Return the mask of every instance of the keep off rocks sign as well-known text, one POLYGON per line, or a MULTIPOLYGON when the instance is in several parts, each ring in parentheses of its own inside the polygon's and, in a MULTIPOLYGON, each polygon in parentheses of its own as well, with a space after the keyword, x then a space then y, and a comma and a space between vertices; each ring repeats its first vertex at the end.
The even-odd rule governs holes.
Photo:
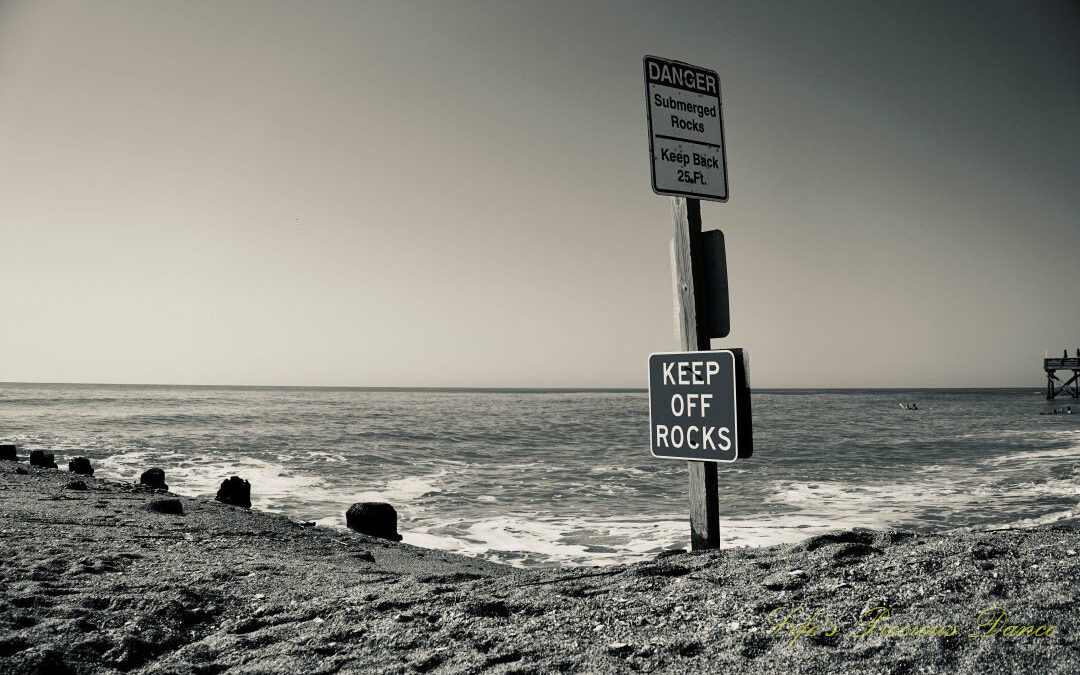
POLYGON ((719 78, 716 72, 688 64, 647 55, 644 59, 645 86, 647 101, 653 191, 659 194, 689 197, 707 200, 727 201, 728 192, 719 78))
POLYGON ((739 405, 740 378, 737 369, 736 353, 726 350, 651 354, 649 361, 649 387, 651 452, 655 457, 702 461, 729 462, 750 454, 749 423, 744 419, 743 441, 748 447, 740 448, 739 405))

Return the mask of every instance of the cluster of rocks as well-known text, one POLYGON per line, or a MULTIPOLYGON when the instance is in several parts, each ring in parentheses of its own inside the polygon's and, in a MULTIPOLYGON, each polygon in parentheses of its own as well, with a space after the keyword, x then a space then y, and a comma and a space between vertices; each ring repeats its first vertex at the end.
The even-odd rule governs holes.
MULTIPOLYGON (((32 450, 29 455, 29 465, 45 468, 59 468, 56 462, 54 453, 38 450, 32 450)), ((68 462, 69 471, 76 474, 93 476, 94 470, 89 459, 84 457, 75 457, 68 462)), ((18 455, 17 446, 13 444, 0 444, 0 461, 18 461, 18 455)))
MULTIPOLYGON (((402 535, 397 532, 397 512, 391 504, 384 502, 361 502, 351 505, 345 514, 347 527, 362 534, 392 541, 402 541, 402 535)), ((214 499, 222 503, 247 508, 251 508, 251 487, 250 482, 237 476, 232 476, 223 481, 214 499)), ((147 470, 141 474, 138 484, 141 488, 159 491, 168 491, 164 469, 154 467, 147 470)), ((146 507, 155 512, 180 515, 184 512, 181 500, 172 498, 152 500, 146 507)), ((59 469, 54 454, 40 450, 32 450, 29 457, 30 466, 59 469)), ((68 461, 69 472, 80 475, 93 476, 94 470, 89 459, 84 457, 76 457, 68 461)), ((0 461, 18 461, 17 447, 12 444, 0 444, 0 461)), ((85 481, 73 481, 67 487, 74 490, 87 490, 85 481)))
POLYGON ((46 453, 45 451, 36 450, 31 451, 29 460, 31 466, 37 466, 45 468, 58 468, 53 453, 46 453))

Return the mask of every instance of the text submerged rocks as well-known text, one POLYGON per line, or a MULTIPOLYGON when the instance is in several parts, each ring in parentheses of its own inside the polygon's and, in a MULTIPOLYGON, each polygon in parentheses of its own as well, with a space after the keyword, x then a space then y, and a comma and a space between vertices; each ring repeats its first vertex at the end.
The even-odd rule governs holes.
POLYGON ((391 504, 383 502, 362 502, 353 504, 346 512, 347 526, 355 531, 368 535, 393 541, 401 541, 403 536, 397 533, 397 512, 391 504))
POLYGON ((251 487, 249 482, 236 476, 232 476, 223 482, 215 498, 219 502, 250 508, 251 505, 250 494, 251 487))

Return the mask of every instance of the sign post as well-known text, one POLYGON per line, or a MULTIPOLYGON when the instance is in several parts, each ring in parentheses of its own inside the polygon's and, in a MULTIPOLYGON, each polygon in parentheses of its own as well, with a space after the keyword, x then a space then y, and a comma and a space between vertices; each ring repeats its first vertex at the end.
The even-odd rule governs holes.
POLYGON ((699 199, 727 201, 728 191, 719 80, 717 72, 680 62, 648 56, 644 57, 653 192, 671 195, 675 228, 672 255, 675 310, 681 353, 655 354, 650 357, 650 445, 654 456, 688 460, 691 545, 694 550, 720 547, 717 462, 750 456, 752 450, 749 399, 743 350, 711 351, 711 337, 726 337, 729 331, 726 263, 722 233, 702 233, 699 199))

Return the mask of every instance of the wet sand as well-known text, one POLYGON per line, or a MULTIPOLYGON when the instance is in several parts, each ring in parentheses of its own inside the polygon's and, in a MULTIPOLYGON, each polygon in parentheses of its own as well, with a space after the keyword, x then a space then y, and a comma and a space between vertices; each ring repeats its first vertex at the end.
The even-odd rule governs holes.
POLYGON ((957 673, 1080 673, 1080 521, 1070 519, 1032 528, 937 533, 848 531, 816 536, 799 544, 671 555, 632 565, 521 570, 332 528, 303 527, 285 517, 182 496, 183 515, 149 511, 148 502, 173 495, 128 484, 28 466, 25 461, 0 463, 0 673, 458 673, 641 672, 816 673, 820 672, 957 673), (85 491, 68 487, 75 480, 85 481, 85 491))

